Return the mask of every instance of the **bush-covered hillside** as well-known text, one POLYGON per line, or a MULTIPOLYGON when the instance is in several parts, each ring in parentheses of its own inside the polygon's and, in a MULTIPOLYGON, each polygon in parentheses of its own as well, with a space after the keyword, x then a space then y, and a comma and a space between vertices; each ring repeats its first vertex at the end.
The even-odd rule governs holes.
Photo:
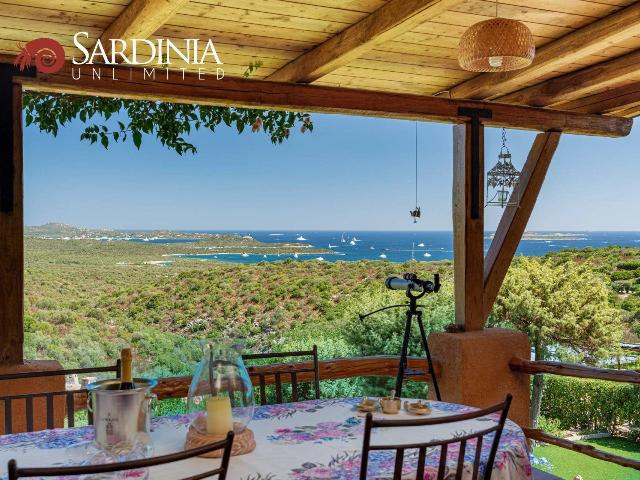
MULTIPOLYGON (((414 271, 427 278, 439 270, 444 286, 441 292, 428 298, 425 319, 431 330, 440 330, 453 321, 452 266, 450 262, 412 262, 401 264, 377 261, 346 262, 290 261, 245 264, 179 259, 169 267, 143 263, 160 259, 167 252, 176 249, 175 245, 127 242, 100 242, 93 240, 52 240, 26 238, 25 303, 26 354, 28 358, 55 358, 68 367, 103 364, 115 358, 122 345, 132 343, 137 352, 139 369, 164 375, 185 373, 200 354, 194 338, 228 336, 246 339, 248 350, 305 347, 317 342, 322 356, 347 355, 396 354, 399 350, 404 313, 401 309, 359 321, 358 315, 389 304, 404 302, 402 293, 385 290, 383 280, 388 275, 414 271)), ((629 289, 620 290, 619 272, 637 272, 634 262, 640 262, 640 249, 610 247, 596 250, 564 251, 550 256, 558 262, 572 261, 586 264, 611 285, 611 301, 626 311, 627 341, 633 341, 632 324, 638 330, 640 307, 640 285, 636 277, 624 280, 629 289)), ((418 352, 417 335, 411 350, 418 352)))

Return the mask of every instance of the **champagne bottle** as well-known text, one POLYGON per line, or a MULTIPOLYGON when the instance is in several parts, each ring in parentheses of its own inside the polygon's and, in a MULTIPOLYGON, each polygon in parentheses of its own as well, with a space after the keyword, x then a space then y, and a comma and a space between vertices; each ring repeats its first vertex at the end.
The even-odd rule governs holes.
POLYGON ((133 381, 132 372, 132 353, 130 348, 124 348, 121 352, 121 364, 122 374, 121 379, 120 390, 127 390, 136 389, 135 385, 133 381))

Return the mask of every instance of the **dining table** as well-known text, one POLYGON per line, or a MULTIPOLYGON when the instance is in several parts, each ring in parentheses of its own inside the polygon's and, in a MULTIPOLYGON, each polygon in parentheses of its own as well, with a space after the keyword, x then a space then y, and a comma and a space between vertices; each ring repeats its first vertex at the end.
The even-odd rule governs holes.
MULTIPOLYGON (((309 480, 318 479, 353 480, 359 477, 365 415, 357 409, 362 398, 334 398, 257 406, 249 426, 255 435, 256 447, 252 452, 231 458, 227 480, 309 480)), ((6 480, 8 460, 16 459, 20 467, 38 467, 80 464, 87 461, 79 453, 95 449, 93 426, 82 426, 0 436, 0 479, 6 480)), ((527 442, 522 429, 512 421, 507 420, 500 441, 491 476, 491 480, 531 480, 532 473, 527 442)), ((495 414, 488 417, 449 424, 415 427, 374 429, 371 444, 380 444, 441 439, 486 429, 490 422, 497 422, 499 417, 495 414)), ((189 414, 153 417, 150 439, 154 456, 183 450, 187 431, 192 418, 189 414)), ((175 480, 213 468, 219 463, 219 459, 194 458, 153 468, 143 476, 155 480, 175 480)), ((393 478, 395 451, 371 451, 369 459, 367 478, 378 480, 393 478)), ((429 401, 432 417, 450 415, 473 411, 473 407, 444 402, 429 401)), ((436 479, 440 453, 438 447, 427 451, 424 480, 436 479)), ((449 445, 445 479, 456 478, 459 444, 449 445)), ((407 450, 404 457, 403 478, 415 478, 418 451, 407 450)), ((462 479, 471 479, 472 463, 475 453, 475 440, 467 443, 462 479)), ((494 432, 482 444, 480 471, 484 471, 494 432)), ((393 416, 377 412, 373 416, 399 419, 416 417, 402 410, 393 416)))

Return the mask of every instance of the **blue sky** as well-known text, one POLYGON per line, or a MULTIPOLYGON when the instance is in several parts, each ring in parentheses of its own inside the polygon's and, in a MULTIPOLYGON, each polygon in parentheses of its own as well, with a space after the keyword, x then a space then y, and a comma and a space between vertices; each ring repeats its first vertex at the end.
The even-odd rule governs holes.
MULTIPOLYGON (((264 134, 237 134, 233 129, 221 128, 214 134, 199 131, 190 137, 199 149, 198 154, 181 157, 161 146, 153 137, 145 137, 140 152, 130 143, 111 146, 108 151, 78 139, 83 126, 79 121, 64 128, 56 138, 30 127, 25 130, 25 224, 32 225, 55 221, 90 227, 191 229, 388 230, 451 230, 452 125, 431 123, 419 123, 419 200, 424 218, 415 226, 407 213, 414 205, 414 123, 408 121, 314 114, 315 132, 303 135, 296 131, 285 144, 274 146, 264 134)), ((640 130, 636 130, 626 139, 611 139, 566 135, 562 139, 529 225, 530 230, 640 230, 640 187, 640 130)), ((507 136, 515 165, 522 167, 535 133, 510 130, 507 136)), ((487 129, 486 167, 494 164, 500 145, 500 129, 487 129)), ((486 229, 495 229, 501 209, 489 208, 486 212, 486 229)))

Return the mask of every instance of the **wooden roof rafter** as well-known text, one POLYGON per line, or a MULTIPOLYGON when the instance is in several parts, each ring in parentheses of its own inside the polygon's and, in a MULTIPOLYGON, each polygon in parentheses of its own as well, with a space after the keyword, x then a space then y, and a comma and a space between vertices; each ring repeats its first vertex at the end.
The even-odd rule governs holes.
POLYGON ((640 49, 628 54, 569 73, 512 93, 499 98, 501 102, 541 107, 551 106, 575 100, 606 88, 610 89, 624 84, 631 81, 640 79, 640 49))
POLYGON ((267 77, 268 80, 310 83, 347 64, 378 45, 409 31, 430 19, 444 12, 462 0, 392 0, 360 21, 350 26, 331 38, 295 59, 267 77))
POLYGON ((106 48, 110 48, 110 39, 118 39, 137 38, 144 39, 150 37, 172 17, 180 8, 186 4, 189 0, 133 0, 113 22, 105 29, 100 38, 106 48))

